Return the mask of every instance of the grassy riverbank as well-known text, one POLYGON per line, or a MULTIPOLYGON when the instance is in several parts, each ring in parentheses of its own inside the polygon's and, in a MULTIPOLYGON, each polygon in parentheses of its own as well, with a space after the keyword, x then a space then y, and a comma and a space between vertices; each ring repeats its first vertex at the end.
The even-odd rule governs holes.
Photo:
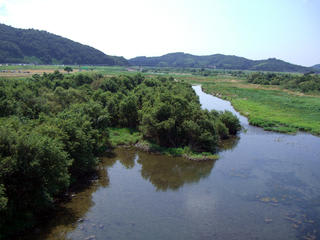
POLYGON ((220 157, 216 154, 213 154, 209 152, 203 152, 201 153, 192 151, 189 147, 183 147, 185 148, 180 147, 176 148, 170 147, 162 147, 155 143, 149 141, 143 139, 142 133, 137 130, 128 128, 109 128, 109 133, 110 141, 113 147, 126 146, 133 146, 139 149, 144 151, 167 155, 170 156, 182 156, 188 159, 196 161, 211 160, 216 160, 220 157))
POLYGON ((266 130, 288 133, 295 133, 299 130, 309 132, 316 135, 320 135, 320 97, 315 95, 313 96, 285 90, 275 87, 267 87, 257 85, 253 86, 240 79, 208 79, 198 81, 192 81, 201 84, 205 92, 222 97, 230 101, 237 111, 248 117, 250 124, 262 127, 266 130))

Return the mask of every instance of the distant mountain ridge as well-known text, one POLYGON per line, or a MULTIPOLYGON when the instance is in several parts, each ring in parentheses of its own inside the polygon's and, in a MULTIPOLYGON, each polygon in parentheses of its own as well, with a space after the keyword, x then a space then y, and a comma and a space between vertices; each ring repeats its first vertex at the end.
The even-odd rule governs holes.
POLYGON ((5 25, 6 24, 0 24, 0 63, 26 63, 49 64, 79 64, 102 65, 129 65, 126 59, 122 57, 109 56, 98 50, 92 47, 81 44, 60 36, 43 31, 31 29, 20 29, 5 25))
POLYGON ((59 64, 118 65, 129 65, 159 67, 183 67, 206 68, 228 69, 241 70, 266 71, 291 72, 309 72, 311 71, 320 72, 320 64, 316 65, 311 68, 292 64, 278 59, 272 58, 264 60, 252 60, 241 57, 229 55, 218 54, 203 56, 197 56, 181 52, 171 53, 157 57, 136 57, 128 60, 122 57, 110 56, 94 48, 45 31, 30 29, 20 29, 5 25, 0 23, 0 63, 24 63, 47 64, 59 64))
POLYGON ((312 66, 312 68, 320 70, 320 64, 315 64, 317 65, 312 66))
POLYGON ((129 64, 139 66, 164 67, 183 67, 208 68, 227 69, 242 70, 265 71, 290 72, 308 72, 314 70, 314 69, 302 66, 291 64, 287 62, 274 58, 263 60, 252 60, 241 57, 229 55, 218 54, 203 56, 198 56, 185 53, 181 52, 171 53, 162 56, 156 57, 145 57, 145 56, 129 59, 129 64))

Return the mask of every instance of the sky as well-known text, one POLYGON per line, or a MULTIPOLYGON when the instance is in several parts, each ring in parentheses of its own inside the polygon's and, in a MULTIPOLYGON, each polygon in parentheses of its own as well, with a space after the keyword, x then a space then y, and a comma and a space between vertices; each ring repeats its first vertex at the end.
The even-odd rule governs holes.
POLYGON ((123 56, 129 58, 140 56, 158 56, 173 52, 183 52, 198 55, 209 55, 218 53, 245 57, 251 59, 265 59, 274 57, 299 65, 310 66, 320 63, 320 0, 0 0, 0 22, 14 27, 44 30, 96 48, 109 55, 123 56))

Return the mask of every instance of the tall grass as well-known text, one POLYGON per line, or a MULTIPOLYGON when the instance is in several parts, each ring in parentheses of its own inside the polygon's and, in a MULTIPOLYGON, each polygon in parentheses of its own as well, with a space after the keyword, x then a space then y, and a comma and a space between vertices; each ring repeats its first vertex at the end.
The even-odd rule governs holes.
POLYGON ((242 87, 236 87, 231 83, 221 82, 209 83, 207 82, 202 84, 205 91, 209 93, 221 93, 226 99, 230 100, 234 107, 244 115, 248 117, 251 124, 262 127, 267 130, 291 133, 300 130, 310 132, 317 135, 320 135, 320 98, 316 96, 300 96, 291 94, 281 90, 254 89, 242 87))

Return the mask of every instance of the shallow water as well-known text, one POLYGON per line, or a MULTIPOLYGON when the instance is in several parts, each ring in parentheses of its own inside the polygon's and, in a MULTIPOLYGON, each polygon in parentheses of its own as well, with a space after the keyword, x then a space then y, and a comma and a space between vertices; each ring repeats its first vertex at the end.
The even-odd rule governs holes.
POLYGON ((268 132, 256 127, 249 126, 247 119, 235 112, 230 103, 202 92, 200 86, 194 87, 204 108, 221 110, 226 109, 236 113, 240 118, 242 126, 247 130, 241 132, 237 140, 229 142, 224 150, 219 153, 220 159, 215 162, 198 163, 183 159, 149 154, 126 148, 116 149, 115 156, 104 158, 100 168, 100 178, 89 187, 76 194, 72 201, 62 206, 61 210, 49 224, 32 234, 32 239, 71 239, 222 239, 303 239, 306 235, 312 239, 320 239, 320 150, 320 138, 307 134, 290 135, 268 132))

